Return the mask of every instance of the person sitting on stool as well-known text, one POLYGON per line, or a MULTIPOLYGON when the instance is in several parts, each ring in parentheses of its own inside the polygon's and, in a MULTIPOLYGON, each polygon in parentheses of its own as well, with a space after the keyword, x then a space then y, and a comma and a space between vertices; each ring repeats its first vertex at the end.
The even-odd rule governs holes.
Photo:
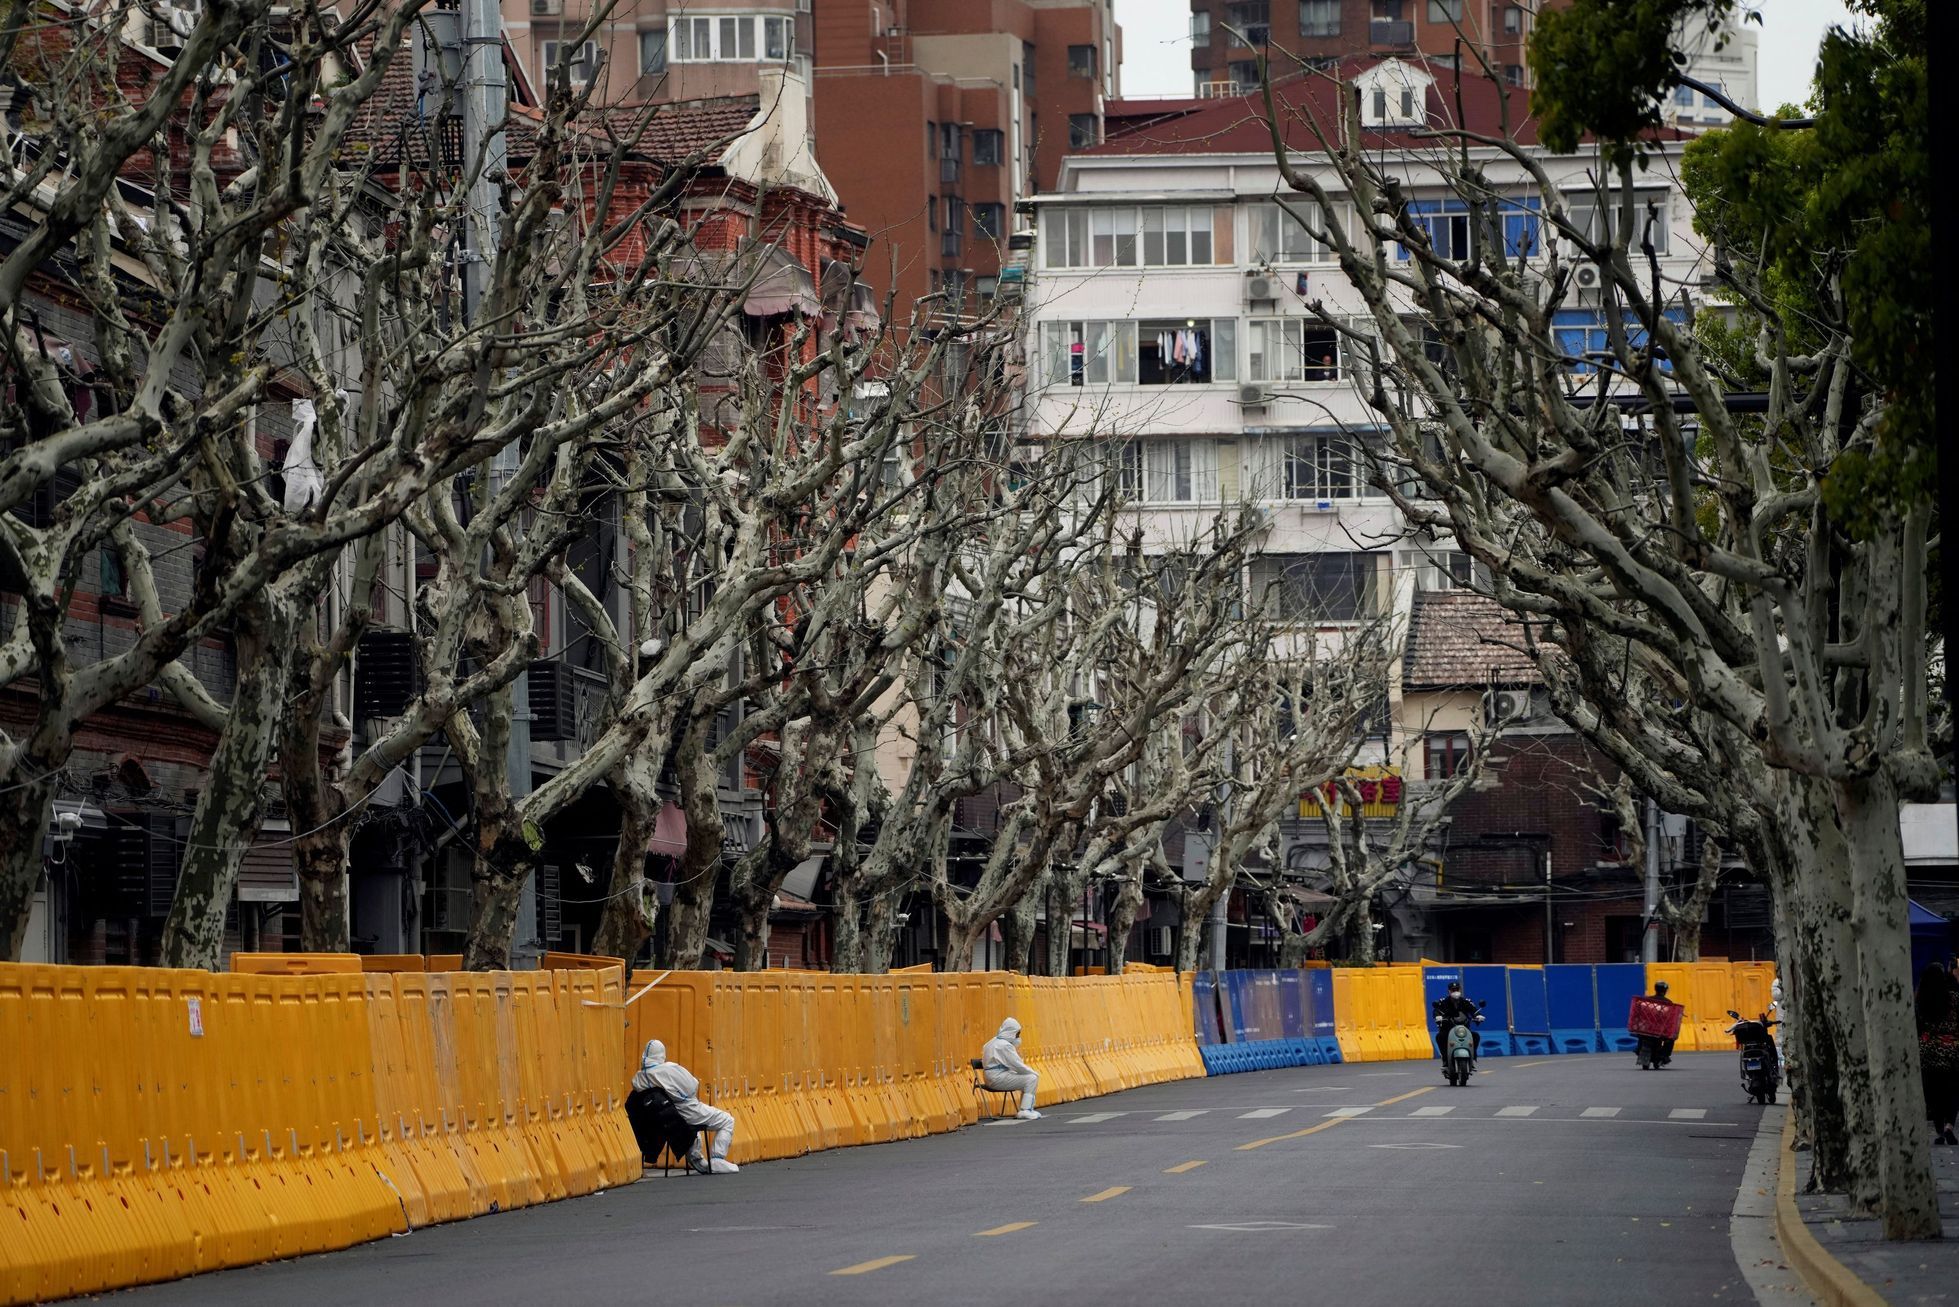
POLYGON ((1035 1108, 1038 1074, 1030 1068, 1020 1055, 1021 1026, 1015 1018, 1008 1017, 1003 1022, 996 1036, 985 1044, 982 1051, 983 1076, 986 1088, 1004 1092, 1019 1092, 1021 1105, 1016 1118, 1024 1120, 1038 1120, 1041 1115, 1035 1108))
POLYGON ((727 1159, 735 1124, 730 1112, 702 1103, 698 1097, 699 1081, 681 1065, 668 1061, 663 1041, 655 1039, 645 1045, 640 1069, 631 1083, 634 1091, 657 1087, 667 1094, 680 1118, 689 1125, 712 1131, 714 1135, 711 1158, 704 1159, 698 1133, 687 1158, 690 1169, 718 1174, 737 1174, 739 1167, 727 1159))

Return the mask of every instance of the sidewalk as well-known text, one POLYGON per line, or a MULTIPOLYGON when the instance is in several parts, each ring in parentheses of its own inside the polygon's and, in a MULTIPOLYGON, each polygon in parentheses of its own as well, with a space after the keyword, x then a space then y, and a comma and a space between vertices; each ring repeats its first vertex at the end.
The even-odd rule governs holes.
MULTIPOLYGON (((1795 1203, 1808 1230, 1828 1254, 1895 1307, 1922 1304, 1959 1304, 1959 1148, 1928 1146, 1939 1191, 1944 1237, 1940 1242, 1891 1243, 1883 1240, 1881 1227, 1875 1219, 1847 1217, 1842 1196, 1802 1193, 1809 1176, 1811 1155, 1806 1151, 1795 1153, 1795 1203)), ((1819 1301, 1830 1302, 1828 1295, 1819 1294, 1819 1301)))

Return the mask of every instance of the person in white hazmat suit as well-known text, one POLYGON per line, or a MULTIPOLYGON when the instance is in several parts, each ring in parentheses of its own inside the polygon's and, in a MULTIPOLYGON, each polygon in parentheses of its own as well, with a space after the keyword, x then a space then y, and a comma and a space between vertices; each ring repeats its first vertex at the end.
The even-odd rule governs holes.
POLYGON ((735 1124, 733 1116, 726 1111, 701 1102, 698 1097, 699 1081, 685 1067, 667 1060, 664 1042, 654 1039, 645 1044, 641 1065, 632 1082, 634 1091, 657 1086, 666 1093, 682 1120, 689 1124, 713 1131, 712 1158, 703 1160, 698 1136, 687 1159, 691 1167, 719 1174, 737 1174, 739 1167, 727 1159, 735 1124))
POLYGON ((1017 1118, 1024 1120, 1037 1120, 1042 1116, 1035 1108, 1038 1075, 1020 1056, 1021 1025, 1015 1018, 1008 1017, 1003 1022, 996 1036, 985 1044, 982 1051, 982 1066, 984 1082, 990 1089, 1019 1093, 1021 1105, 1017 1118))

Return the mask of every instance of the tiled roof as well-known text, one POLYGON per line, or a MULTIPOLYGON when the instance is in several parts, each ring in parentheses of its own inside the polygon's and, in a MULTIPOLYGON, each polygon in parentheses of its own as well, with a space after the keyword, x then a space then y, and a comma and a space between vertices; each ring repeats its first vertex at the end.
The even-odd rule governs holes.
MULTIPOLYGON (((1161 120, 1123 127, 1100 146, 1072 153, 1087 157, 1171 155, 1269 154, 1272 147, 1262 92, 1201 101, 1202 107, 1168 106, 1161 120)), ((1506 115, 1512 137, 1520 144, 1536 144, 1536 122, 1530 117, 1528 88, 1496 84, 1480 73, 1459 78, 1448 68, 1407 58, 1434 79, 1427 98, 1431 128, 1462 127, 1484 134, 1499 135, 1506 115)), ((1311 73, 1274 85, 1274 95, 1288 148, 1305 153, 1324 149, 1311 124, 1317 124, 1330 140, 1338 138, 1338 91, 1382 59, 1365 57, 1346 60, 1324 73, 1311 73)), ((1364 144, 1369 148, 1436 148, 1438 139, 1401 130, 1365 129, 1364 144)), ((1113 115, 1118 121, 1129 120, 1144 106, 1118 102, 1113 115)), ((1691 140, 1691 136, 1666 128, 1663 139, 1691 140)))
MULTIPOLYGON (((677 162, 699 152, 707 163, 715 162, 732 139, 744 133, 759 111, 760 96, 750 94, 668 103, 651 108, 651 118, 638 140, 637 154, 664 162, 677 162)), ((604 121, 623 139, 633 137, 649 107, 644 105, 620 105, 603 110, 604 121)))
POLYGON ((1480 687, 1492 682, 1510 686, 1535 683, 1539 678, 1525 647, 1522 628, 1493 599, 1466 591, 1422 591, 1415 596, 1403 666, 1404 685, 1413 688, 1480 687))

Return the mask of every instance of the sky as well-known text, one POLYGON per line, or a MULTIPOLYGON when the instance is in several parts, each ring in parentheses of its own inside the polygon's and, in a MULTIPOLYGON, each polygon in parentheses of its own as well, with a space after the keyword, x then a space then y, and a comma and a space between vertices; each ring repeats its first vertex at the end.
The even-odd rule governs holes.
MULTIPOLYGON (((1762 14, 1759 53, 1759 100, 1768 107, 1805 101, 1817 49, 1825 31, 1831 24, 1847 22, 1850 15, 1841 0, 1755 0, 1762 14)), ((1188 0, 1116 0, 1115 12, 1123 31, 1125 54, 1120 78, 1126 95, 1190 94, 1191 86, 1188 0)))

